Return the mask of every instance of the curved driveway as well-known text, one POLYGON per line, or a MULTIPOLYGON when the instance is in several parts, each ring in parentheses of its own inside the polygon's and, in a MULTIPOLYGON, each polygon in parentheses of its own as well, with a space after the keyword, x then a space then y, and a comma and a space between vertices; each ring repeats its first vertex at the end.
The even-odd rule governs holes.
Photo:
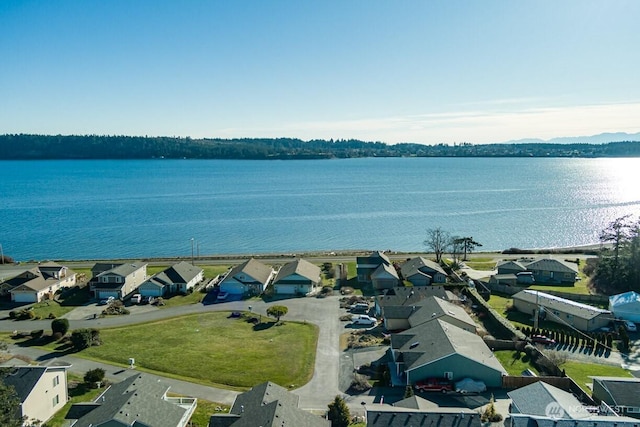
MULTIPOLYGON (((295 298, 266 303, 261 300, 235 301, 211 305, 195 304, 166 308, 159 308, 136 310, 135 306, 132 314, 125 316, 116 316, 94 319, 80 315, 85 319, 73 319, 75 310, 65 317, 70 317, 70 329, 115 327, 157 320, 184 315, 214 311, 248 311, 250 306, 253 313, 266 315, 266 308, 275 303, 286 305, 289 310, 285 319, 310 322, 319 326, 319 333, 313 377, 310 382, 293 392, 300 397, 300 407, 304 409, 317 410, 326 410, 328 403, 341 393, 338 387, 339 363, 339 338, 344 329, 343 323, 339 321, 340 312, 338 295, 325 298, 295 298)), ((175 392, 222 403, 232 403, 236 392, 208 387, 162 377, 163 381, 170 385, 175 392)), ((103 367, 112 380, 127 378, 128 370, 102 363, 98 363, 71 356, 64 356, 63 360, 67 361, 73 365, 72 370, 81 374, 94 367, 103 367)), ((0 321, 0 331, 50 329, 51 320, 27 321, 13 321, 8 319, 0 321)), ((35 360, 45 360, 51 357, 41 350, 11 346, 11 352, 15 354, 23 354, 35 360)), ((87 310, 83 307, 76 310, 87 310)))

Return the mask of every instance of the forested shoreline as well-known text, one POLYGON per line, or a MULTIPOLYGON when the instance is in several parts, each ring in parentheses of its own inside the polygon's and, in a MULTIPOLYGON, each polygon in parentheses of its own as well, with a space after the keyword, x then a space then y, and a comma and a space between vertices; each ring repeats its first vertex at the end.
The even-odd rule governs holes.
POLYGON ((149 137, 127 136, 6 134, 0 136, 0 160, 92 159, 149 159, 153 158, 224 159, 318 159, 372 157, 604 157, 640 157, 640 141, 613 142, 602 144, 574 143, 565 144, 549 143, 511 143, 477 144, 463 143, 451 145, 445 144, 427 145, 412 143, 389 144, 356 140, 304 140, 292 138, 201 139, 174 137, 149 137))

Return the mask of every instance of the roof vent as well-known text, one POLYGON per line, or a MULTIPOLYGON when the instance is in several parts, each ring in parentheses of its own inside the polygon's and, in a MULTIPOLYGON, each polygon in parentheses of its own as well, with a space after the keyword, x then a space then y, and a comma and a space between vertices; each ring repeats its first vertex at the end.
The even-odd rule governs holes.
POLYGON ((417 341, 413 343, 412 343, 409 348, 412 349, 418 346, 420 343, 421 342, 417 341))

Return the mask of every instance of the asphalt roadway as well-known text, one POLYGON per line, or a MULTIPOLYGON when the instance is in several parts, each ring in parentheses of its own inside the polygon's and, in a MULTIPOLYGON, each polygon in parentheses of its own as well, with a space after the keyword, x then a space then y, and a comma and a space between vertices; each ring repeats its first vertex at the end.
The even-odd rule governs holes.
MULTIPOLYGON (((313 378, 306 385, 291 391, 300 397, 300 408, 308 410, 324 412, 336 395, 345 395, 339 389, 338 383, 340 359, 339 337, 345 330, 344 323, 339 320, 340 314, 344 311, 339 308, 339 295, 323 298, 295 298, 279 301, 289 308, 286 320, 310 322, 319 326, 319 334, 313 378)), ((251 312, 266 316, 266 308, 273 304, 258 300, 234 301, 209 305, 197 304, 166 308, 160 308, 149 306, 133 307, 132 314, 93 319, 91 315, 73 313, 78 310, 82 313, 98 308, 93 304, 82 307, 73 311, 66 316, 70 322, 70 329, 89 328, 107 328, 152 321, 191 314, 215 311, 248 311, 251 305, 251 312)), ((170 385, 173 392, 220 403, 231 404, 238 392, 210 387, 155 375, 162 381, 170 385)), ((122 380, 132 374, 131 370, 116 366, 87 360, 72 356, 65 356, 57 360, 71 365, 71 371, 82 375, 90 369, 100 367, 106 371, 108 379, 114 381, 122 380)), ((40 329, 50 330, 51 320, 21 321, 8 320, 8 311, 2 311, 0 316, 5 319, 0 321, 0 331, 28 331, 40 329)), ((39 349, 20 347, 13 345, 9 348, 12 354, 21 354, 39 362, 46 362, 55 356, 39 349)), ((359 400, 353 404, 353 410, 361 409, 359 400)), ((194 369, 207 369, 207 367, 194 367, 194 369)), ((127 364, 129 360, 123 360, 122 364, 127 364)))

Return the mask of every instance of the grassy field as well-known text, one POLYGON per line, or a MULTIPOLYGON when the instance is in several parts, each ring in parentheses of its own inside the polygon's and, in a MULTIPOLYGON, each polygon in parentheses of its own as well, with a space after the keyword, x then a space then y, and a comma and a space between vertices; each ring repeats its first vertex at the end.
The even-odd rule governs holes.
POLYGON ((130 357, 135 358, 138 370, 162 374, 202 384, 228 388, 243 389, 268 380, 284 386, 301 386, 312 378, 318 333, 316 325, 288 321, 278 327, 272 319, 263 317, 263 323, 255 326, 244 319, 229 318, 229 313, 215 312, 181 317, 145 324, 101 330, 102 345, 84 350, 76 355, 95 360, 104 361, 126 367, 130 357))
MULTIPOLYGON (((572 361, 568 361, 561 366, 565 371, 568 377, 570 377, 584 390, 590 395, 591 391, 585 384, 593 382, 588 376, 600 376, 631 377, 630 372, 618 366, 572 361)), ((509 375, 518 376, 526 369, 530 369, 537 374, 540 374, 529 362, 528 358, 525 354, 510 350, 494 351, 496 357, 507 371, 509 375)))
POLYGON ((494 269, 496 264, 496 259, 493 257, 473 257, 468 259, 468 260, 464 262, 468 267, 475 270, 484 271, 489 271, 494 269))

